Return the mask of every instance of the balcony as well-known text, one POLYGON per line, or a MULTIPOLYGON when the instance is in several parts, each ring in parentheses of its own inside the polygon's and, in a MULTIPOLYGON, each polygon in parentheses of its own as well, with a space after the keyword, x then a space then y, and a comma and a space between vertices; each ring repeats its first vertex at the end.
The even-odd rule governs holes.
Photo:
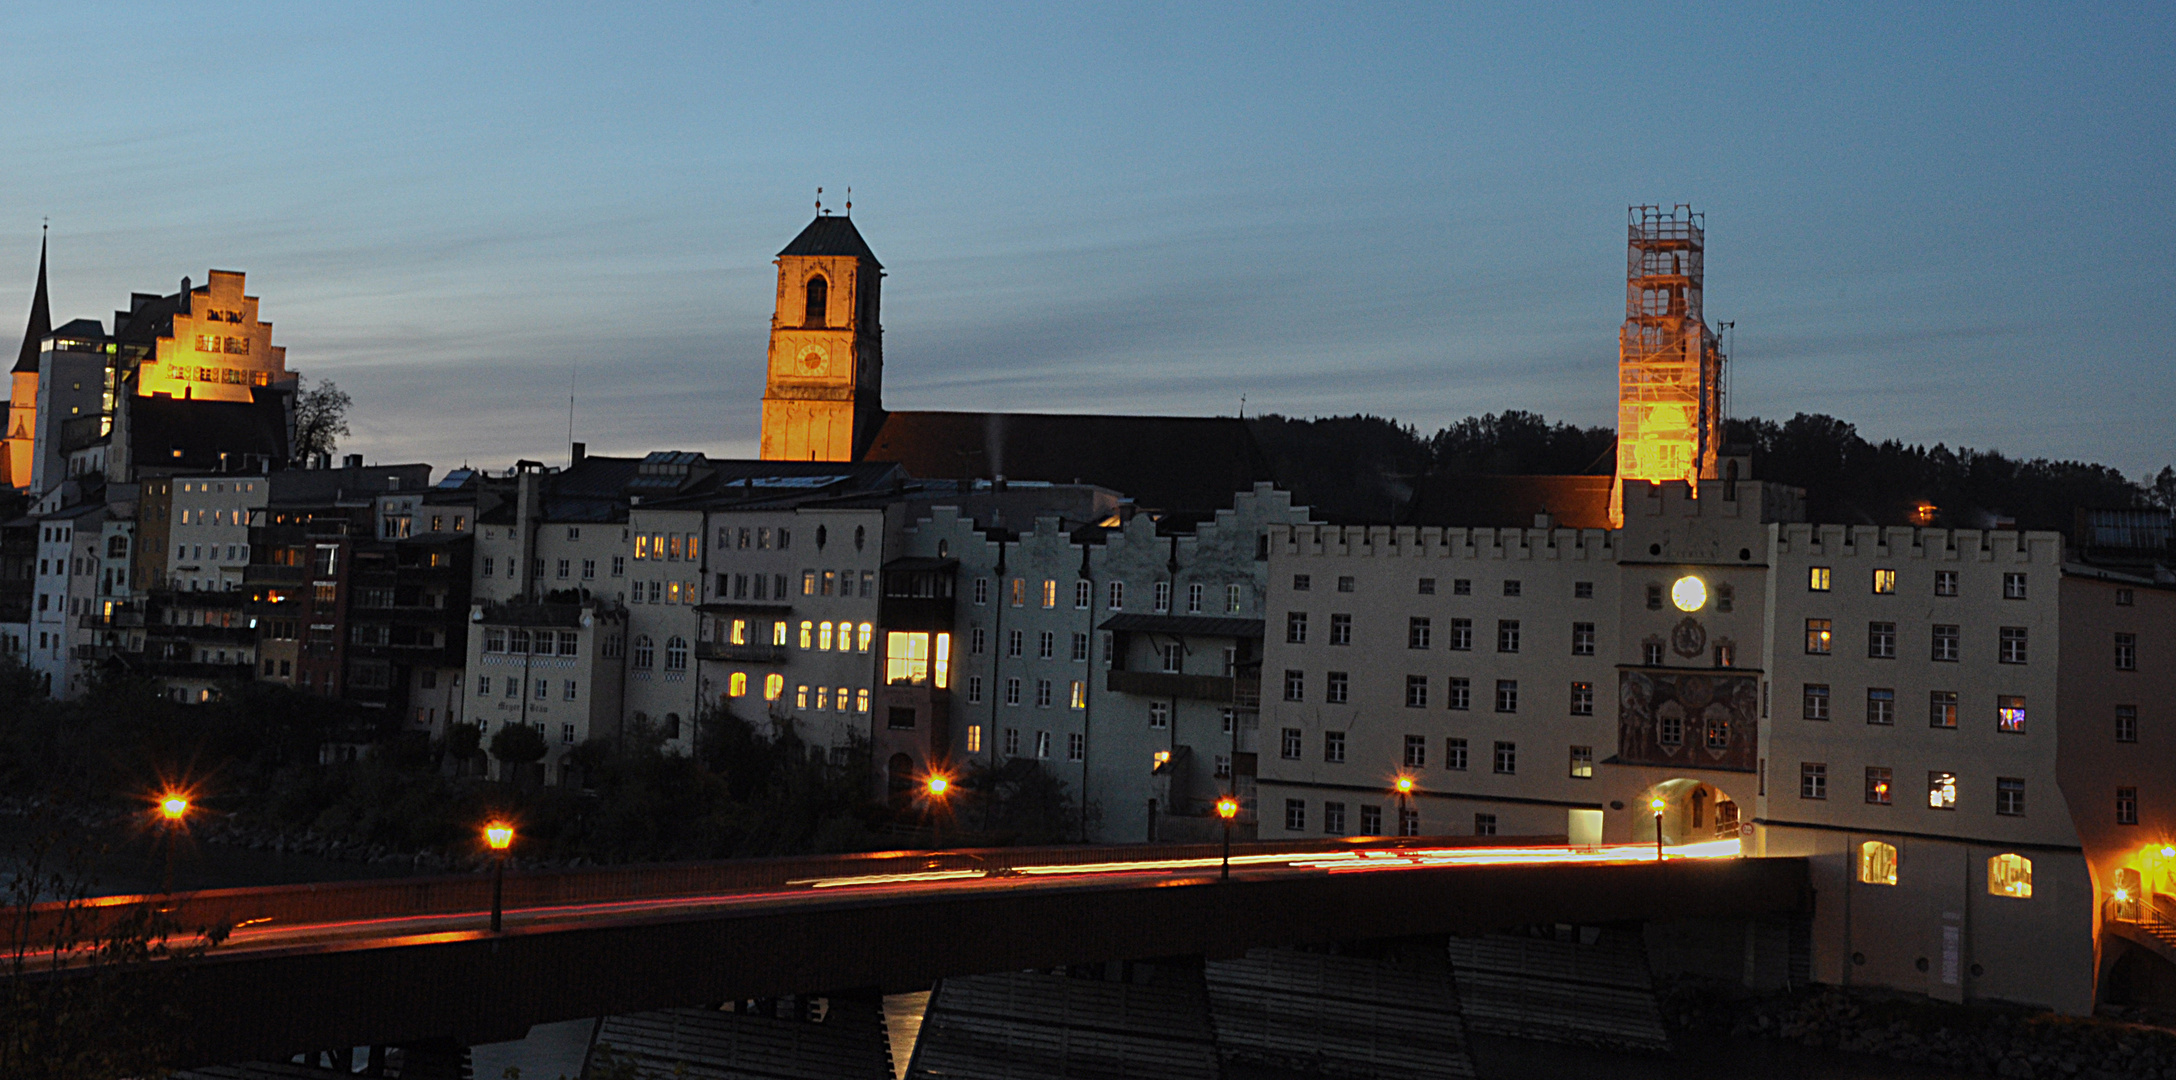
POLYGON ((78 628, 87 630, 135 629, 145 627, 144 613, 139 610, 117 610, 112 612, 90 612, 78 616, 76 621, 78 628))
POLYGON ((1173 698, 1228 703, 1233 701, 1235 680, 1229 677, 1185 674, 1112 670, 1107 673, 1107 691, 1152 698, 1173 698))
POLYGON ((788 658, 788 647, 783 645, 758 644, 736 645, 698 640, 695 644, 696 656, 699 661, 716 661, 738 663, 784 663, 788 658))

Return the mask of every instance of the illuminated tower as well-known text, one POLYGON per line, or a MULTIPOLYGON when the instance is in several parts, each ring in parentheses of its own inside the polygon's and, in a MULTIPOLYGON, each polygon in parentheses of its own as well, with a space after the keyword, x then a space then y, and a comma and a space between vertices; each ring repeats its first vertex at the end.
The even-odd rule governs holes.
POLYGON ((852 461, 866 448, 881 420, 881 335, 879 308, 882 268, 848 217, 820 214, 777 256, 778 288, 771 330, 763 411, 761 457, 767 460, 852 461))
POLYGON ((1723 357, 1716 334, 1704 323, 1702 305, 1705 218, 1682 203, 1666 211, 1656 205, 1629 208, 1627 314, 1620 335, 1620 382, 1617 475, 1611 510, 1612 523, 1622 523, 1622 484, 1627 481, 1695 480, 1714 477, 1721 432, 1723 357))
POLYGON ((52 333, 47 282, 45 243, 41 240, 40 262, 31 307, 18 358, 11 374, 11 399, 0 467, 4 467, 6 484, 16 488, 27 488, 31 483, 36 424, 36 409, 41 341, 52 333))

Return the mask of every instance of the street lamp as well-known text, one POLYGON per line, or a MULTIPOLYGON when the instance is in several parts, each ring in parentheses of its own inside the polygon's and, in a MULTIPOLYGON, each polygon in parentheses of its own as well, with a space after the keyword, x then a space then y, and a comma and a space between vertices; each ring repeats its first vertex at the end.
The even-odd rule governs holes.
POLYGON ((951 786, 951 780, 945 774, 932 772, 926 779, 923 786, 930 813, 933 830, 933 846, 942 848, 942 822, 943 804, 948 797, 951 786))
POLYGON ((513 826, 503 821, 493 821, 484 827, 483 832, 485 841, 494 854, 494 868, 490 928, 493 933, 502 932, 503 890, 504 871, 507 854, 515 835, 513 826))
POLYGON ((1664 798, 1658 796, 1651 799, 1650 806, 1653 811, 1656 831, 1656 846, 1658 863, 1664 861, 1663 817, 1663 813, 1667 804, 1664 798))
POLYGON ((1410 815, 1410 797, 1415 787, 1415 780, 1411 775, 1401 774, 1395 778, 1393 787, 1400 800, 1398 836, 1417 835, 1417 820, 1413 821, 1412 834, 1407 832, 1407 825, 1410 815))
POLYGON ((186 793, 170 790, 161 796, 156 807, 157 814, 164 828, 165 849, 162 893, 171 893, 173 889, 173 869, 176 834, 185 824, 185 819, 191 808, 191 802, 186 793))
POLYGON ((1239 801, 1234 794, 1226 794, 1219 799, 1215 805, 1216 812, 1223 824, 1223 856, 1221 880, 1229 881, 1231 835, 1233 823, 1240 808, 1239 801))

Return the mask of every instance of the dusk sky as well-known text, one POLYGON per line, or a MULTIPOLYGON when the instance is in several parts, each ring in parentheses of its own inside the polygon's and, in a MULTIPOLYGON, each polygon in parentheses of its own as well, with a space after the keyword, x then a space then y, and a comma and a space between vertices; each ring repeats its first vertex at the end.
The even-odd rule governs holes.
POLYGON ((1385 414, 1423 429, 1503 408, 1612 424, 1626 204, 1689 202, 1708 216, 1707 317, 1733 321, 1732 414, 1834 413, 1867 436, 2104 461, 2135 477, 2176 461, 2176 5, 1714 6, 826 5, 769 1, 697 5, 16 5, 0 45, 0 345, 12 356, 34 281, 40 220, 51 218, 53 316, 109 319, 131 291, 166 292, 212 267, 245 271, 291 367, 354 395, 349 452, 440 467, 564 461, 570 369, 578 392, 575 434, 599 454, 671 449, 753 455, 776 250, 852 185, 855 221, 885 265, 886 403, 898 408, 1185 413, 1385 414))

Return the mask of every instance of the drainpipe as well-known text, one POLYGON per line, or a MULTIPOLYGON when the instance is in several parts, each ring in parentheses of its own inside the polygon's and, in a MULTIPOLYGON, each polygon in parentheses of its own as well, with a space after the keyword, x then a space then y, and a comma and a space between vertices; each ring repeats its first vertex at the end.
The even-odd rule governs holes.
POLYGON ((1079 579, 1088 584, 1085 630, 1087 635, 1088 653, 1086 668, 1083 672, 1081 792, 1080 799, 1080 841, 1085 844, 1089 841, 1087 808, 1089 801, 1089 757, 1092 747, 1090 719, 1092 715, 1094 657, 1098 641, 1095 626, 1095 607, 1096 591, 1089 546, 1083 542, 1079 579))
POLYGON ((1002 614, 1009 601, 1009 593, 1004 576, 1006 572, 1006 542, 999 538, 997 559, 994 568, 996 591, 991 639, 991 684, 989 690, 989 727, 986 735, 985 748, 989 761, 991 785, 985 796, 984 832, 988 832, 994 825, 994 805, 997 794, 996 776, 998 761, 999 682, 1003 644, 1002 637, 1002 614))

